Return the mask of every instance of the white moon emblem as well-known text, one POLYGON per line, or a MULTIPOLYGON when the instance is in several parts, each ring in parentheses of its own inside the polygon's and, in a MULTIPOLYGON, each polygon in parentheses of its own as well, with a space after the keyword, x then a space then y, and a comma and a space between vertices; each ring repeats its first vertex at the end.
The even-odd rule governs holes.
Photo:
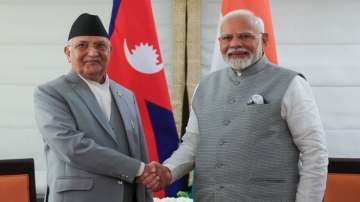
POLYGON ((142 73, 149 74, 153 74, 159 72, 163 67, 162 62, 161 64, 157 64, 159 55, 157 54, 157 50, 153 48, 153 46, 146 43, 145 44, 141 43, 139 44, 141 45, 135 45, 135 49, 131 50, 131 53, 129 50, 126 41, 126 39, 124 39, 124 50, 126 58, 129 64, 136 70, 142 73))

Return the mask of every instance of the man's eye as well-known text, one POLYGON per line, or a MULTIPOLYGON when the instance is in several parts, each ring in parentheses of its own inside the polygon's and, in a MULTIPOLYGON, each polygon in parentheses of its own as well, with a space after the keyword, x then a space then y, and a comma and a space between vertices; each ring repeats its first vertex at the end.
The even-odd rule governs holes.
POLYGON ((238 35, 238 38, 244 40, 248 40, 253 39, 256 37, 251 33, 242 33, 238 35))
POLYGON ((84 43, 79 43, 81 44, 78 44, 74 47, 79 48, 85 48, 88 46, 84 43))
POLYGON ((233 37, 230 35, 223 35, 225 36, 221 36, 221 39, 225 41, 231 41, 233 37))
POLYGON ((104 44, 97 44, 96 47, 98 49, 103 50, 107 49, 107 46, 104 44))

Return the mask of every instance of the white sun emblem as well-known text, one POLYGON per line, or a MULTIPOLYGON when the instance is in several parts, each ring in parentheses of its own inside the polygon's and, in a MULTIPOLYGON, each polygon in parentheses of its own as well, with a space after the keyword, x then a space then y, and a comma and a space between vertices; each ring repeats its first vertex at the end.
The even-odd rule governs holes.
POLYGON ((135 45, 135 49, 132 49, 130 53, 126 41, 126 39, 124 39, 124 50, 126 58, 130 65, 135 69, 140 72, 148 74, 152 74, 156 73, 161 70, 162 70, 163 67, 162 63, 158 64, 159 63, 158 59, 159 55, 157 54, 157 50, 153 48, 153 46, 146 43, 145 44, 141 43, 139 44, 141 45, 135 45))

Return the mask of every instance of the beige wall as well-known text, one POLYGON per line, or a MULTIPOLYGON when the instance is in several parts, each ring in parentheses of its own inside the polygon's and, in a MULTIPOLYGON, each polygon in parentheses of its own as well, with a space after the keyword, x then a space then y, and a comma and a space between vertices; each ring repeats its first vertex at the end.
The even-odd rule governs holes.
MULTIPOLYGON (((357 59, 360 52, 360 28, 358 24, 360 5, 360 1, 350 0, 320 0, 316 1, 270 0, 279 60, 280 64, 298 71, 304 73, 313 87, 327 134, 328 143, 331 156, 343 156, 360 157, 360 108, 358 104, 360 97, 360 69, 357 59)), ((100 15, 107 27, 110 19, 112 0, 0 0, 0 23, 1 27, 0 50, 0 133, 1 137, 0 146, 0 159, 9 158, 21 158, 30 157, 35 158, 36 171, 45 171, 41 138, 35 126, 33 117, 32 94, 35 86, 67 72, 69 68, 63 55, 63 45, 66 40, 69 28, 74 19, 82 12, 88 12, 100 15)), ((201 20, 200 47, 202 76, 208 72, 212 54, 219 11, 220 0, 201 0, 201 20)), ((171 76, 172 33, 171 26, 171 0, 152 0, 162 54, 168 82, 171 86, 172 81, 171 76)), ((37 175, 37 183, 42 184, 38 190, 43 191, 45 182, 44 175, 37 175)))

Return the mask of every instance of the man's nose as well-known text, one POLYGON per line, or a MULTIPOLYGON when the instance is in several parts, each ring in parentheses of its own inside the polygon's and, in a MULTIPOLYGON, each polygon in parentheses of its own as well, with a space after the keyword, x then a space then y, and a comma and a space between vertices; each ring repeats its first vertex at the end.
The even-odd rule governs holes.
POLYGON ((92 56, 96 56, 99 55, 99 51, 93 46, 89 46, 88 49, 88 55, 92 56))
POLYGON ((232 47, 242 47, 243 45, 243 41, 237 37, 235 37, 230 41, 229 46, 232 47))

